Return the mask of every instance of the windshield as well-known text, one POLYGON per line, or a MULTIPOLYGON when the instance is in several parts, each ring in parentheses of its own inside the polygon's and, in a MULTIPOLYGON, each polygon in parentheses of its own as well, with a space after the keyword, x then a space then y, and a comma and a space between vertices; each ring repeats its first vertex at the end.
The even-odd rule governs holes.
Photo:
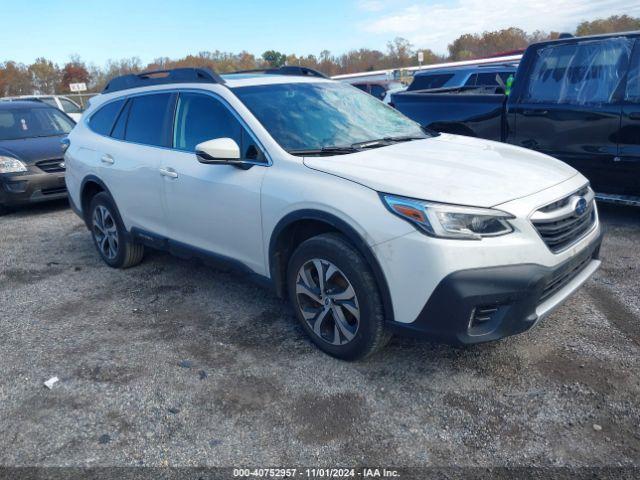
POLYGON ((281 146, 289 152, 317 150, 334 147, 348 147, 357 144, 396 137, 414 138, 428 138, 419 125, 373 97, 347 84, 328 82, 296 83, 250 86, 233 88, 234 92, 281 146))
POLYGON ((53 108, 29 108, 25 108, 0 110, 0 140, 8 140, 38 137, 54 136, 66 134, 70 132, 74 125, 73 121, 57 110, 53 108))

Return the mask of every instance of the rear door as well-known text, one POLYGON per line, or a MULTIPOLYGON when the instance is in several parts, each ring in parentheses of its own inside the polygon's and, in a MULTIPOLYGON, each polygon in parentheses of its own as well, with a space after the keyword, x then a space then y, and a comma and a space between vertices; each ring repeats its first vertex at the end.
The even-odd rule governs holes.
POLYGON ((618 176, 618 187, 616 193, 624 195, 640 196, 640 40, 636 39, 627 79, 620 135, 619 152, 619 161, 615 168, 620 172, 618 176))
POLYGON ((122 109, 111 133, 112 140, 106 143, 100 153, 101 173, 116 202, 118 208, 128 228, 134 227, 160 235, 166 235, 166 222, 162 201, 162 179, 160 166, 164 158, 171 153, 169 149, 171 141, 171 125, 176 95, 171 93, 156 93, 134 96, 129 99, 122 109))
POLYGON ((520 90, 520 97, 509 107, 515 118, 515 134, 508 140, 512 143, 551 155, 573 166, 588 178, 596 191, 614 193, 618 190, 617 169, 617 139, 620 128, 624 79, 629 59, 631 44, 626 37, 544 45, 529 54, 535 59, 527 65, 526 84, 520 90))

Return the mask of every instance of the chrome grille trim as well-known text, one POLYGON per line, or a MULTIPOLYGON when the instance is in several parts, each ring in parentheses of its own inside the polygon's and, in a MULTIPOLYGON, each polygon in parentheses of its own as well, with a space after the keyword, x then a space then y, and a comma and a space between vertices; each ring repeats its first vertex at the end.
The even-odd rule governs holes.
POLYGON ((559 253, 574 244, 586 235, 595 226, 597 217, 594 191, 586 186, 573 193, 539 208, 531 215, 530 220, 541 238, 553 253, 559 253), (577 213, 577 205, 583 197, 586 202, 586 207, 583 212, 577 213))

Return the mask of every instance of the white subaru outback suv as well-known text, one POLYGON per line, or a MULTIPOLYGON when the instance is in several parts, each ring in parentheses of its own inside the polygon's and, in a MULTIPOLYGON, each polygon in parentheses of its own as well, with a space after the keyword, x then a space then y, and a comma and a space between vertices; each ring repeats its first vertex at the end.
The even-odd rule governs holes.
POLYGON ((393 333, 405 333, 456 344, 470 344, 494 340, 527 330, 567 298, 597 269, 601 235, 593 191, 580 173, 558 160, 526 149, 478 139, 428 132, 390 107, 351 86, 324 78, 320 73, 296 66, 275 70, 223 75, 200 69, 182 69, 117 77, 92 103, 67 140, 66 181, 72 206, 88 226, 100 256, 110 267, 128 268, 141 262, 145 246, 229 263, 273 288, 278 295, 289 298, 301 324, 315 344, 330 355, 344 359, 359 359, 381 348, 393 333))

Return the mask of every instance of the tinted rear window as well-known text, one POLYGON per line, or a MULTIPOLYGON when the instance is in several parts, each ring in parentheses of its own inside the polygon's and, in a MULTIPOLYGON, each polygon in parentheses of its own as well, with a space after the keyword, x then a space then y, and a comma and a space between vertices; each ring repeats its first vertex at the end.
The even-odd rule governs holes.
POLYGON ((454 74, 434 74, 432 75, 423 75, 415 76, 413 81, 408 89, 409 90, 420 90, 427 89, 440 88, 444 86, 451 78, 453 78, 454 74))
POLYGON ((628 64, 631 47, 630 39, 623 38, 613 38, 607 40, 551 45, 540 49, 536 52, 537 58, 530 75, 524 97, 525 101, 576 105, 603 104, 613 101, 613 97, 624 76, 628 64))
POLYGON ((91 116, 89 123, 90 128, 95 132, 102 135, 109 135, 113 126, 116 116, 125 100, 117 100, 107 104, 101 108, 91 116))
POLYGON ((170 93, 147 95, 132 98, 126 127, 125 140, 148 145, 159 146, 167 146, 166 121, 171 95, 170 93))

